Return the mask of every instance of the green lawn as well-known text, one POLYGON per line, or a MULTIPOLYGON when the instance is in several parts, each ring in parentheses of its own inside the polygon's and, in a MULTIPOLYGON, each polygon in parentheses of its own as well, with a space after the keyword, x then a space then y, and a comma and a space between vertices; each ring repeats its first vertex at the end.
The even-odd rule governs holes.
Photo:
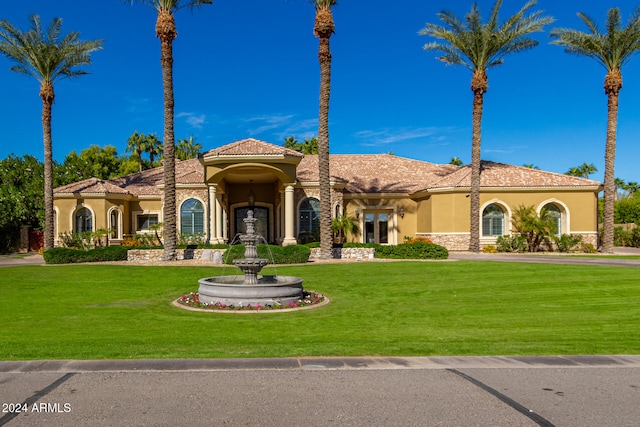
MULTIPOLYGON (((640 354, 640 268, 460 261, 456 262, 405 262, 310 265, 278 268, 276 273, 304 277, 304 288, 324 293, 332 299, 328 305, 310 310, 286 313, 237 314, 191 312, 171 306, 171 301, 186 292, 197 291, 197 278, 221 274, 222 269, 210 267, 150 267, 119 265, 83 265, 12 267, 0 269, 0 360, 47 359, 275 357, 296 356, 366 356, 613 354, 640 354)), ((228 266, 224 274, 233 274, 228 266)))

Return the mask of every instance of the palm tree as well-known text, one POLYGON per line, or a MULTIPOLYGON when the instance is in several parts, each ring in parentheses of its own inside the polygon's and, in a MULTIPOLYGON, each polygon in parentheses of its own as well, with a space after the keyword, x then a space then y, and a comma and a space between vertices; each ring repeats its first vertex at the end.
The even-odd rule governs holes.
POLYGON ((626 185, 626 187, 628 191, 628 198, 633 198, 635 193, 639 191, 640 189, 640 185, 636 182, 628 182, 626 185))
POLYGON ((615 182, 614 167, 615 159, 619 93, 622 87, 622 76, 621 69, 640 48, 640 6, 634 12, 626 27, 622 27, 621 17, 619 8, 613 8, 608 11, 606 26, 606 32, 602 33, 595 22, 589 17, 583 13, 577 13, 587 27, 589 32, 584 32, 572 29, 558 28, 551 31, 550 35, 556 39, 551 43, 566 47, 565 52, 588 57, 593 59, 605 67, 604 91, 608 99, 607 129, 605 149, 604 198, 602 252, 611 253, 614 243, 614 216, 615 182))
POLYGON ((589 180, 589 175, 597 172, 597 168, 592 164, 587 164, 586 162, 581 165, 577 167, 572 167, 564 174, 577 177, 582 177, 589 180))
POLYGON ((529 164, 523 164, 523 167, 536 170, 540 170, 540 168, 538 166, 531 163, 527 163, 529 164))
POLYGON ((175 148, 175 155, 177 159, 184 160, 193 159, 198 157, 199 153, 203 146, 198 142, 197 143, 192 135, 187 139, 182 139, 178 140, 178 144, 175 148))
POLYGON ((191 9, 208 4, 213 4, 213 0, 123 0, 127 3, 134 3, 138 2, 150 7, 157 12, 156 35, 160 40, 161 46, 161 59, 164 99, 164 205, 164 245, 163 260, 168 261, 177 261, 176 198, 175 178, 174 115, 173 70, 173 42, 177 35, 174 13, 178 10, 187 7, 191 9))
POLYGON ((524 15, 536 4, 536 0, 531 0, 518 12, 500 25, 498 15, 503 0, 496 0, 488 22, 483 24, 478 6, 474 3, 464 21, 448 10, 440 12, 438 16, 445 26, 427 23, 420 33, 443 41, 425 44, 424 49, 439 51, 442 55, 438 59, 448 64, 462 65, 472 71, 471 89, 473 93, 472 128, 471 178, 470 201, 470 236, 469 251, 480 252, 480 166, 481 130, 484 95, 488 88, 487 69, 503 64, 505 56, 533 48, 538 45, 538 41, 528 37, 532 32, 542 31, 543 27, 554 20, 550 17, 543 17, 541 10, 524 15))
POLYGON ((40 85, 40 96, 42 100, 42 118, 44 153, 44 193, 45 217, 44 248, 48 249, 54 247, 53 165, 51 120, 52 116, 52 106, 55 99, 54 82, 66 78, 74 78, 89 73, 79 68, 91 64, 90 53, 102 49, 102 40, 80 41, 78 32, 71 32, 61 38, 62 18, 54 18, 46 31, 41 24, 40 17, 34 14, 30 16, 31 30, 24 32, 5 20, 0 21, 0 52, 16 64, 10 70, 36 78, 40 85))
POLYGON ((138 162, 139 166, 139 172, 142 172, 143 168, 143 160, 142 155, 146 150, 147 143, 145 134, 143 133, 139 134, 136 130, 128 139, 127 142, 126 152, 130 152, 137 157, 138 162))
POLYGON ((462 166, 463 165, 463 161, 459 158, 454 156, 455 157, 452 157, 450 162, 449 163, 449 164, 458 166, 462 166))
POLYGON ((145 152, 149 154, 150 162, 151 167, 154 167, 154 161, 156 157, 162 154, 164 150, 162 141, 160 141, 155 133, 146 136, 145 152))
POLYGON ((319 179, 320 199, 320 258, 331 258, 332 243, 331 214, 331 198, 329 160, 329 127, 328 118, 331 81, 331 53, 329 41, 335 29, 331 7, 337 4, 337 0, 309 0, 315 8, 316 12, 314 28, 314 34, 319 40, 318 56, 320 69, 320 86, 318 144, 319 179))
POLYGON ((614 179, 615 191, 615 200, 618 200, 620 191, 627 191, 628 189, 627 183, 622 179, 620 178, 616 178, 614 179))

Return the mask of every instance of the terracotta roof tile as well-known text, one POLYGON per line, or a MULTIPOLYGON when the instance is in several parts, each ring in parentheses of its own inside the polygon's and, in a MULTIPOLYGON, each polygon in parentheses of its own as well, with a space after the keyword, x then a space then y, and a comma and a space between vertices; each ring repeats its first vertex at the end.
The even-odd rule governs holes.
MULTIPOLYGON (((357 155, 330 155, 330 172, 332 180, 347 181, 346 190, 353 193, 372 193, 376 192, 391 193, 411 193, 424 188, 429 184, 457 170, 458 166, 434 164, 387 154, 378 154, 374 155, 361 154, 357 155)), ((319 177, 318 170, 318 155, 306 156, 298 166, 297 176, 300 181, 317 182, 319 177)))
POLYGON ((285 155, 297 157, 304 157, 301 153, 287 148, 262 141, 251 138, 249 138, 225 145, 209 151, 204 154, 203 157, 220 156, 241 156, 264 155, 285 155))
MULTIPOLYGON (((332 180, 345 183, 345 191, 352 193, 412 193, 422 190, 456 187, 470 188, 470 165, 460 167, 452 165, 437 164, 386 154, 359 154, 355 155, 330 155, 330 172, 332 180)), ((596 181, 528 168, 491 162, 482 161, 481 187, 535 188, 554 187, 596 187, 601 184, 596 181)), ((160 196, 163 192, 157 187, 164 183, 164 171, 162 166, 107 181, 94 178, 56 188, 54 193, 121 194, 160 196)), ((244 139, 207 152, 204 156, 227 155, 290 155, 302 158, 297 168, 297 179, 303 183, 318 182, 318 155, 304 156, 300 153, 255 139, 244 139)), ((176 184, 204 184, 204 169, 198 158, 184 161, 176 160, 176 184)))
POLYGON ((91 178, 63 186, 54 189, 56 193, 73 193, 96 194, 129 194, 128 191, 107 181, 96 178, 91 178))
MULTIPOLYGON (((498 163, 487 161, 481 161, 481 187, 537 188, 552 187, 596 187, 601 184, 597 181, 550 172, 529 168, 498 163)), ((470 187, 471 166, 468 165, 461 168, 456 172, 430 184, 426 188, 431 189, 453 187, 470 187)))

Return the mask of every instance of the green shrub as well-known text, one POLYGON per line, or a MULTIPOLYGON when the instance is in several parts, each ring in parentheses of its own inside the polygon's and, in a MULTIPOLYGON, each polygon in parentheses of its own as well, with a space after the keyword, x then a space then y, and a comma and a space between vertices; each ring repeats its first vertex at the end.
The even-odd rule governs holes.
POLYGON ((553 239, 556 245, 559 252, 568 252, 575 251, 579 247, 582 249, 581 245, 583 241, 582 235, 575 235, 563 234, 559 236, 553 236, 553 239))
POLYGON ((43 253, 44 260, 48 264, 62 264, 87 262, 118 261, 127 260, 127 256, 128 248, 120 246, 110 246, 93 249, 88 251, 65 248, 51 248, 43 253))
POLYGON ((528 250, 528 247, 526 239, 523 235, 515 234, 513 235, 506 235, 497 237, 496 242, 496 247, 498 252, 524 252, 528 250))
POLYGON ((633 247, 640 247, 640 227, 636 227, 626 232, 623 227, 614 227, 614 246, 633 247))
MULTIPOLYGON (((308 262, 310 254, 310 248, 305 245, 297 245, 283 246, 261 244, 257 246, 257 252, 258 258, 263 258, 268 259, 270 263, 277 264, 296 264, 308 262)), ((243 244, 232 245, 225 253, 223 261, 227 264, 233 264, 233 260, 244 257, 245 248, 243 244)))
POLYGON ((448 259, 448 253, 447 249, 439 245, 422 242, 415 242, 413 243, 404 243, 396 245, 391 245, 387 246, 383 245, 377 245, 375 252, 375 258, 400 259, 448 259))

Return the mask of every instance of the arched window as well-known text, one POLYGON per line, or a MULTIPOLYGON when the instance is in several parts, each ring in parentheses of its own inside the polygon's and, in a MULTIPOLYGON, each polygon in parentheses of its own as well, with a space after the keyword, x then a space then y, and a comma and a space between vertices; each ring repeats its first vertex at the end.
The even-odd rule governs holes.
POLYGON ((193 198, 187 200, 182 204, 180 212, 181 216, 181 234, 193 234, 204 233, 204 209, 203 204, 198 200, 193 198))
POLYGON ((320 209, 320 203, 318 199, 314 198, 306 198, 301 204, 299 210, 299 239, 300 243, 303 243, 315 241, 319 241, 320 209))
POLYGON ((495 237, 504 235, 504 212, 497 204, 489 204, 484 210, 482 214, 482 236, 489 237, 495 237))
POLYGON ((88 208, 84 207, 78 210, 75 215, 75 231, 79 233, 87 231, 93 231, 92 222, 92 213, 88 208))
POLYGON ((556 225, 556 235, 560 235, 563 233, 562 226, 562 214, 559 207, 554 204, 547 204, 542 208, 547 210, 548 214, 554 221, 556 225))
POLYGON ((109 213, 109 222, 108 227, 110 231, 109 238, 116 239, 121 239, 122 231, 120 226, 121 222, 121 212, 116 208, 112 208, 109 213))

